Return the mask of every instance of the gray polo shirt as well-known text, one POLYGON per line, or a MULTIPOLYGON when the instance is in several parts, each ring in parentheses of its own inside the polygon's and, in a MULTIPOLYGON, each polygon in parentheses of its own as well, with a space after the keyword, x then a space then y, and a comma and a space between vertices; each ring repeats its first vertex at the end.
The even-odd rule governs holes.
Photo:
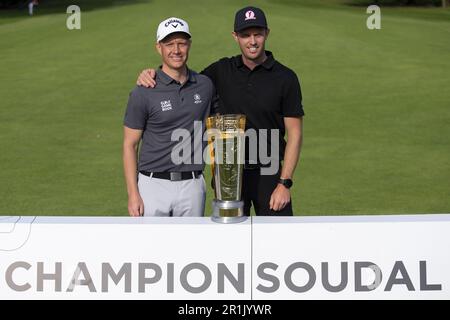
POLYGON ((182 85, 166 74, 159 68, 156 74, 156 88, 148 88, 136 86, 130 94, 124 120, 124 125, 129 128, 143 130, 142 141, 139 155, 138 170, 157 172, 192 171, 203 170, 204 166, 202 152, 205 144, 202 140, 205 120, 209 115, 214 93, 214 86, 208 77, 189 70, 188 80, 182 85), (177 129, 186 129, 185 133, 190 133, 190 140, 179 138, 179 141, 172 141, 172 133, 177 129), (181 151, 178 153, 183 160, 181 164, 174 163, 171 157, 172 149, 177 145, 177 150, 190 150, 190 154, 185 154, 181 151), (202 121, 202 126, 195 131, 198 137, 194 137, 194 121, 202 121))

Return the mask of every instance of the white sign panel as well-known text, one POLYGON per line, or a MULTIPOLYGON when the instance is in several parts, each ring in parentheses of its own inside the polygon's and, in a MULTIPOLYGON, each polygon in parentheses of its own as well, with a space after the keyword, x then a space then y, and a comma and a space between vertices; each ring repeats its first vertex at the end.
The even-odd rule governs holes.
POLYGON ((253 299, 450 299, 450 220, 450 215, 407 215, 403 216, 384 216, 298 217, 292 218, 286 217, 281 224, 279 218, 261 217, 253 225, 253 263, 255 267, 253 274, 253 299))
POLYGON ((0 217, 0 299, 173 299, 177 300, 302 299, 450 299, 450 214, 436 215, 388 216, 290 217, 254 217, 238 224, 217 224, 206 218, 59 217, 0 217))
POLYGON ((208 218, 180 218, 76 217, 2 217, 0 225, 0 299, 205 299, 250 299, 251 224, 249 220, 238 225, 226 225, 214 223, 208 218))

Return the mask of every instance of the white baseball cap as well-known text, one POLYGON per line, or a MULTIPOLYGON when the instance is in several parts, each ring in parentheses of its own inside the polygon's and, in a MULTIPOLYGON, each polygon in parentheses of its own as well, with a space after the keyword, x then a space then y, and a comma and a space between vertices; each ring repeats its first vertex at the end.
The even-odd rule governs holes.
POLYGON ((159 42, 169 35, 176 32, 181 32, 185 33, 190 37, 192 36, 190 35, 188 23, 184 20, 179 18, 173 17, 171 17, 161 22, 158 27, 156 40, 159 42))

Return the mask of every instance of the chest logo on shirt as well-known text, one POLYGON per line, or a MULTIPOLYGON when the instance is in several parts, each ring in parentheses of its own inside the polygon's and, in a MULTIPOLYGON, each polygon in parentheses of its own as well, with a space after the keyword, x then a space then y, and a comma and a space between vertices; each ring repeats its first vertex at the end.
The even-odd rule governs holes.
POLYGON ((161 107, 162 111, 167 111, 172 110, 172 108, 171 101, 169 100, 165 101, 161 101, 160 104, 161 102, 161 107))
POLYGON ((194 102, 195 104, 202 103, 201 96, 197 93, 195 94, 194 95, 194 102))

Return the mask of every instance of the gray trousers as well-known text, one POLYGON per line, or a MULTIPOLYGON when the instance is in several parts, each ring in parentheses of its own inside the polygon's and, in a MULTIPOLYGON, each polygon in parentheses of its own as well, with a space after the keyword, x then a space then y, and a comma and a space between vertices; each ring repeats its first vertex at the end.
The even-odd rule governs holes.
POLYGON ((197 178, 179 181, 173 181, 145 176, 139 173, 138 178, 138 187, 140 195, 144 203, 144 216, 192 216, 190 217, 204 216, 205 203, 206 197, 206 186, 203 174, 197 178))

